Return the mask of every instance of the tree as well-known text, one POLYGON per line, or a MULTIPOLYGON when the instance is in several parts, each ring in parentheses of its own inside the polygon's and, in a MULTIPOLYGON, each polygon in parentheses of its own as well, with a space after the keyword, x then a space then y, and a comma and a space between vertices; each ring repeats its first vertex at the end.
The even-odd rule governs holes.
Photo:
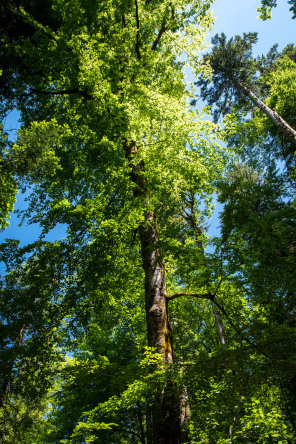
POLYGON ((35 251, 33 246, 24 249, 18 248, 18 241, 12 240, 8 240, 0 246, 0 258, 2 266, 5 265, 6 273, 1 272, 0 335, 1 348, 0 357, 0 430, 1 442, 35 442, 45 425, 44 413, 47 409, 48 399, 48 390, 52 387, 57 364, 60 359, 58 348, 60 341, 58 335, 61 319, 55 306, 54 295, 48 298, 49 287, 55 270, 48 266, 45 271, 41 253, 37 259, 36 250, 29 259, 25 259, 29 251, 35 251))
POLYGON ((290 341, 293 341, 295 325, 293 303, 295 296, 295 282, 291 267, 295 259, 294 245, 295 241, 295 209, 291 200, 288 200, 287 185, 280 176, 276 176, 276 170, 270 167, 265 173, 257 171, 249 166, 240 164, 235 166, 228 175, 227 182, 223 185, 220 199, 225 205, 221 215, 222 227, 222 235, 219 246, 220 254, 224 256, 228 268, 236 277, 237 285, 242 284, 247 291, 246 297, 250 304, 257 305, 257 315, 253 317, 252 337, 255 343, 259 342, 258 334, 268 342, 269 346, 263 352, 269 357, 273 371, 272 379, 284 394, 283 406, 290 422, 295 430, 295 420, 293 416, 294 404, 294 367, 295 351, 290 341), (272 343, 276 344, 273 349, 272 343))
MULTIPOLYGON (((172 335, 168 317, 167 285, 164 258, 177 247, 171 233, 182 230, 177 217, 185 197, 189 192, 202 198, 213 190, 213 183, 221 164, 219 150, 204 137, 199 140, 197 135, 204 132, 209 138, 214 125, 198 120, 198 114, 188 110, 188 92, 184 86, 182 69, 183 63, 178 60, 189 40, 188 52, 194 56, 201 47, 201 35, 211 21, 206 12, 210 2, 144 2, 116 2, 106 1, 86 6, 71 2, 65 6, 55 1, 54 7, 62 21, 58 29, 43 24, 22 8, 20 12, 25 21, 35 28, 36 32, 23 42, 12 43, 25 58, 25 67, 15 72, 16 98, 23 119, 26 134, 34 139, 34 151, 39 149, 42 141, 37 135, 47 135, 48 124, 57 128, 58 136, 54 146, 55 172, 42 168, 32 173, 31 184, 39 182, 32 198, 33 217, 45 227, 45 231, 61 222, 69 224, 68 245, 75 244, 80 251, 84 250, 84 275, 95 269, 101 281, 107 277, 119 245, 130 243, 134 232, 140 245, 145 279, 146 310, 148 345, 162 357, 162 367, 173 363, 172 335), (100 262, 98 255, 105 258, 106 272, 94 264, 100 262), (160 239, 165 232, 169 240, 167 245, 160 239), (204 159, 201 165, 200 149, 204 159)), ((180 443, 179 396, 174 382, 167 379, 151 404, 152 420, 152 442, 180 443)), ((82 284, 77 273, 78 285, 95 286, 95 281, 82 284)), ((28 150, 28 142, 20 139, 18 143, 28 150)))
POLYGON ((251 47, 257 40, 257 36, 255 33, 243 34, 244 37, 236 36, 227 42, 225 34, 217 35, 212 39, 213 46, 212 53, 204 56, 204 63, 209 64, 213 70, 212 76, 201 76, 197 84, 201 89, 200 97, 211 105, 215 104, 217 108, 214 114, 214 118, 216 122, 220 114, 224 115, 232 110, 234 105, 245 104, 247 99, 268 117, 277 128, 289 141, 296 148, 296 130, 287 123, 278 112, 268 107, 255 93, 252 89, 252 85, 258 91, 257 80, 258 63, 252 56, 251 47))
MULTIPOLYGON (((277 4, 276 0, 261 0, 261 2, 262 6, 257 9, 260 14, 260 18, 264 20, 271 18, 271 10, 272 8, 277 6, 277 4)), ((293 6, 291 6, 290 11, 292 11, 293 15, 293 20, 296 16, 296 4, 295 0, 288 0, 288 3, 293 6)))
MULTIPOLYGON (((230 130, 229 135, 229 143, 239 144, 242 139, 242 133, 244 132, 243 136, 245 148, 245 157, 251 158, 259 160, 263 152, 267 162, 267 157, 269 157, 272 163, 276 158, 283 165, 282 172, 282 178, 289 182, 291 188, 295 188, 294 178, 295 158, 295 149, 294 144, 284 137, 265 116, 261 113, 255 112, 251 119, 244 118, 236 130, 230 130)), ((295 63, 291 58, 286 55, 286 48, 278 60, 273 66, 272 72, 262 78, 262 83, 264 82, 268 88, 268 94, 264 102, 274 109, 278 110, 284 118, 294 124, 295 120, 295 116, 293 103, 295 91, 295 63), (287 89, 284 86, 288 82, 291 88, 287 89)), ((287 50, 289 54, 289 48, 287 50)))
MULTIPOLYGON (((113 1, 91 2, 54 0, 53 6, 58 22, 49 23, 36 16, 34 9, 19 9, 20 16, 30 27, 21 40, 13 34, 7 48, 22 59, 22 64, 14 64, 9 83, 23 122, 17 142, 7 150, 15 166, 25 153, 24 168, 13 168, 31 189, 30 205, 23 215, 30 223, 37 222, 43 227, 43 237, 17 254, 5 280, 4 294, 8 302, 3 304, 1 318, 16 313, 4 337, 17 338, 17 325, 29 325, 26 357, 37 349, 36 361, 42 363, 49 356, 49 365, 43 367, 41 406, 49 396, 48 410, 42 415, 47 427, 41 438, 43 443, 142 443, 217 442, 243 440, 263 443, 294 438, 283 407, 284 391, 273 375, 274 366, 268 353, 272 336, 266 319, 272 310, 260 311, 260 300, 249 298, 248 289, 239 278, 235 254, 217 239, 212 242, 218 246, 216 252, 207 254, 206 222, 211 210, 211 196, 221 182, 228 155, 215 141, 219 126, 205 120, 189 104, 193 95, 184 82, 182 55, 185 49, 197 75, 201 69, 197 64, 197 53, 203 46, 204 32, 211 23, 207 1, 113 1), (65 239, 49 242, 44 236, 61 223, 68 228, 65 239), (220 328, 222 319, 227 342, 222 346, 215 325, 213 307, 220 328), (55 386, 51 377, 53 368, 57 379, 55 386), (37 348, 39 335, 44 348, 37 348)), ((23 372, 22 355, 18 353, 11 379, 12 394, 26 402, 25 394, 16 388, 22 384, 35 387, 36 375, 34 365, 23 372)), ((234 219, 228 238, 240 239, 242 231, 234 219)), ((25 440, 37 441, 26 430, 25 440)))
POLYGON ((200 78, 201 96, 216 107, 215 116, 232 112, 225 120, 228 146, 233 149, 237 157, 221 184, 219 199, 224 205, 221 217, 221 238, 216 241, 217 248, 216 253, 221 259, 223 274, 236 283, 237 288, 244 288, 246 300, 258 311, 258 316, 252 316, 252 332, 246 335, 256 347, 264 337, 266 342, 277 344, 277 356, 271 346, 260 348, 274 370, 272 375, 266 375, 280 390, 284 395, 283 408, 288 419, 294 428, 295 421, 292 414, 294 402, 293 390, 295 377, 292 363, 295 358, 295 351, 286 337, 294 337, 293 304, 295 284, 290 265, 294 263, 294 225, 295 221, 293 168, 295 163, 295 138, 286 138, 269 117, 269 111, 265 116, 258 110, 252 109, 245 99, 251 95, 240 85, 246 85, 263 98, 266 105, 275 110, 291 124, 294 120, 293 96, 294 92, 294 74, 293 45, 288 45, 280 55, 274 46, 267 56, 255 60, 251 53, 251 43, 256 40, 255 34, 247 34, 242 38, 238 36, 226 43, 225 35, 215 37, 213 53, 204 57, 214 69, 212 85, 209 78, 200 78), (276 170, 280 160, 285 162, 280 173, 276 170), (291 88, 287 89, 282 86, 287 84, 287 78, 291 88))

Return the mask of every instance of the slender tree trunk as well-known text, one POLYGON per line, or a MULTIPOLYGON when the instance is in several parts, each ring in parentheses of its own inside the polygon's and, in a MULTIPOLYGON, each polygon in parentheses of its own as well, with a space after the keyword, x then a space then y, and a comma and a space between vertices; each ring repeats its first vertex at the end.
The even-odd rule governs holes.
POLYGON ((213 301, 211 301, 212 308, 215 320, 217 331, 219 338, 220 343, 221 345, 225 345, 226 343, 226 338, 223 323, 221 316, 220 310, 217 308, 216 307, 213 301))
MULTIPOLYGON (((159 241, 159 234, 157 224, 156 216, 153 210, 148 209, 144 211, 144 218, 145 222, 140 225, 139 229, 141 245, 141 252, 144 272, 145 274, 145 301, 147 328, 148 346, 153 347, 162 357, 163 364, 173 364, 173 354, 172 337, 168 314, 168 304, 166 288, 165 265, 160 253, 158 245, 159 241)), ((173 382, 167 381, 164 387, 161 387, 151 408, 152 414, 152 444, 181 444, 180 419, 180 401, 173 382)), ((131 168, 131 172, 130 177, 135 186, 134 191, 134 196, 142 198, 144 207, 149 207, 150 196, 143 162, 135 163, 135 157, 138 152, 137 143, 133 141, 129 143, 125 140, 124 145, 125 152, 131 168)))
POLYGON ((146 429, 147 443, 145 444, 153 444, 152 441, 153 437, 152 422, 152 414, 149 401, 148 399, 146 403, 146 429))
MULTIPOLYGON (((211 301, 213 312, 215 319, 215 320, 217 331, 219 338, 220 345, 223 346, 226 344, 226 339, 225 332, 222 319, 221 316, 220 310, 216 307, 213 301, 211 301)), ((230 424, 229 429, 229 437, 231 444, 233 441, 233 431, 235 427, 239 422, 239 414, 240 416, 239 404, 236 408, 235 413, 233 419, 233 423, 230 424)), ((233 370, 232 373, 233 377, 235 377, 235 373, 233 370)))
POLYGON ((190 411, 190 406, 188 396, 188 391, 187 386, 183 386, 180 398, 181 414, 180 419, 181 417, 181 423, 182 425, 189 419, 191 414, 190 411))
POLYGON ((138 417, 140 432, 140 436, 141 444, 146 444, 145 434, 144 432, 143 419, 143 415, 141 410, 141 406, 138 406, 138 417))
POLYGON ((230 425, 229 430, 229 435, 230 441, 232 444, 233 436, 233 432, 235 427, 239 424, 240 411, 239 404, 236 408, 235 414, 233 418, 233 424, 230 425))
POLYGON ((277 112, 272 110, 251 91, 251 90, 241 83, 235 80, 233 80, 235 86, 257 106, 274 124, 281 132, 285 136, 286 136, 293 145, 296 146, 296 132, 277 112))

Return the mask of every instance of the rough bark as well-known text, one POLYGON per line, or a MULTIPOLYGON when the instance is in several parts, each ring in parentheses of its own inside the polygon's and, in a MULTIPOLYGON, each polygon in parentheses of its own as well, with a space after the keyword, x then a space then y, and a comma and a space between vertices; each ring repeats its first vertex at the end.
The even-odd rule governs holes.
MULTIPOLYGON (((134 141, 129 142, 125 141, 124 146, 125 154, 131 168, 130 178, 134 184, 134 196, 142 198, 144 206, 144 222, 139 227, 142 260, 145 277, 145 302, 147 329, 148 346, 153 347, 157 353, 161 354, 163 363, 165 365, 173 363, 173 354, 172 335, 169 321, 166 288, 165 265, 159 250, 159 235, 156 217, 154 211, 148 208, 150 197, 149 189, 145 175, 144 161, 136 162, 136 158, 138 151, 137 143, 134 141)), ((177 444, 181 443, 180 421, 180 400, 173 382, 167 381, 164 387, 160 388, 159 392, 156 396, 151 408, 152 414, 152 444, 177 444)))
POLYGON ((270 108, 262 101, 248 88, 240 82, 234 80, 235 86, 257 106, 274 124, 281 132, 285 136, 286 136, 293 145, 296 146, 296 132, 278 113, 270 108))

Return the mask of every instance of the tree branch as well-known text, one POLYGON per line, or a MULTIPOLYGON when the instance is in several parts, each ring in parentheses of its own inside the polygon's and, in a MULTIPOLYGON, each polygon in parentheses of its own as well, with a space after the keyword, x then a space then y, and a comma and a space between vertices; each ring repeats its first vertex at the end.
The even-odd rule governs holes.
POLYGON ((243 340, 257 350, 263 355, 269 359, 272 359, 254 343, 251 340, 244 336, 242 336, 242 332, 235 326, 230 317, 226 311, 216 300, 216 293, 200 293, 202 294, 196 293, 177 293, 172 295, 167 295, 166 298, 169 301, 180 297, 185 296, 193 297, 201 299, 207 299, 214 303, 219 310, 224 314, 228 321, 231 326, 241 338, 243 340))
POLYGON ((135 0, 136 14, 136 24, 137 28, 136 39, 136 47, 135 47, 138 60, 140 60, 141 59, 140 48, 139 32, 140 26, 139 17, 138 4, 137 0, 135 0))
POLYGON ((230 317, 224 308, 214 299, 212 301, 223 314, 224 314, 228 321, 231 326, 241 338, 243 340, 246 342, 261 353, 263 355, 269 359, 271 359, 270 356, 269 356, 264 352, 254 343, 251 340, 244 336, 242 336, 242 332, 235 326, 230 317))
MULTIPOLYGON (((164 18, 160 29, 155 41, 154 42, 152 46, 152 50, 155 51, 158 44, 162 36, 167 30, 168 29, 166 26, 166 19, 164 18)), ((175 16, 175 10, 172 4, 173 3, 170 3, 171 13, 171 19, 174 20, 175 16)), ((146 6, 148 3, 148 1, 146 1, 146 6)))
POLYGON ((167 295, 166 298, 168 300, 172 300, 183 296, 196 297, 194 298, 207 299, 213 301, 215 297, 215 294, 211 293, 204 293, 200 294, 196 293, 178 293, 171 295, 167 295))
POLYGON ((160 40, 162 36, 165 32, 167 29, 165 25, 166 25, 166 23, 165 19, 164 19, 161 27, 155 41, 154 42, 152 46, 152 50, 155 51, 160 40))
POLYGON ((70 89, 66 90, 52 91, 46 91, 33 88, 31 88, 29 93, 23 94, 22 97, 27 97, 31 95, 31 94, 54 95, 63 95, 76 94, 80 95, 86 99, 89 100, 93 99, 93 98, 90 94, 85 91, 82 91, 77 88, 70 89))

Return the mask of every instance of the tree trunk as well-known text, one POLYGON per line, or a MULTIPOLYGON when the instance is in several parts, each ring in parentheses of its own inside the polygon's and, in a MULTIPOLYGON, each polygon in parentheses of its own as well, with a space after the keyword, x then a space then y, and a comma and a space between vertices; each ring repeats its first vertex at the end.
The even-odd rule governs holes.
POLYGON ((272 110, 251 91, 251 90, 241 83, 235 80, 233 80, 236 87, 246 96, 251 99, 252 102, 270 119, 281 132, 285 136, 286 136, 293 145, 296 146, 296 132, 277 112, 272 110))
MULTIPOLYGON (((221 316, 220 310, 216 307, 213 301, 211 301, 213 312, 215 319, 215 320, 217 331, 219 338, 220 345, 223 346, 226 344, 226 339, 225 332, 222 319, 221 316)), ((240 410, 239 409, 239 404, 236 408, 235 413, 233 419, 233 423, 230 424, 229 429, 229 437, 230 441, 228 442, 232 443, 233 441, 233 432, 234 428, 238 425, 239 421, 240 410)), ((235 373, 233 370, 232 373, 233 377, 235 377, 235 373)))
MULTIPOLYGON (((149 209, 144 209, 144 216, 145 222, 139 226, 142 259, 145 276, 145 302, 147 329, 148 346, 153 347, 162 357, 162 363, 165 365, 173 363, 173 354, 172 337, 168 314, 168 305, 166 289, 165 264, 161 256, 158 245, 159 241, 159 234, 157 224, 156 216, 153 210, 149 209)), ((151 407, 152 415, 152 444, 181 444, 180 419, 180 400, 175 386, 172 381, 167 381, 164 386, 160 388, 154 399, 151 407)), ((144 207, 148 207, 150 199, 148 184, 145 175, 144 162, 133 162, 138 152, 137 143, 133 141, 129 143, 125 140, 124 145, 125 152, 131 168, 130 177, 135 186, 134 191, 134 196, 143 198, 144 207)))
POLYGON ((183 386, 180 398, 180 414, 181 424, 183 425, 189 419, 191 415, 189 402, 188 395, 188 391, 187 386, 183 386))
POLYGON ((217 308, 216 307, 213 301, 211 301, 212 308, 215 320, 217 331, 219 338, 220 343, 221 345, 225 345, 226 343, 226 338, 223 323, 221 316, 220 310, 217 308))

